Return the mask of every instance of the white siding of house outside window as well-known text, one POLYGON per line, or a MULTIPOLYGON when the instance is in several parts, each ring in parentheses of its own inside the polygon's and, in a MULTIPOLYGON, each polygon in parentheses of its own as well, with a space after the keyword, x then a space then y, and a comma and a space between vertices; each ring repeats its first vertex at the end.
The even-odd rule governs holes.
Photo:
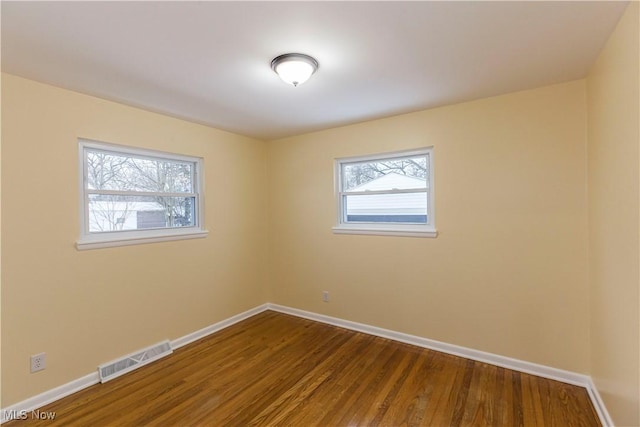
MULTIPOLYGON (((348 203, 347 210, 347 215, 370 215, 395 213, 400 214, 419 214, 427 210, 427 199, 423 193, 402 193, 399 194, 362 195, 354 198, 348 203)), ((377 191, 391 188, 398 189, 407 189, 414 188, 424 185, 424 181, 416 178, 394 173, 390 173, 374 180, 353 188, 352 191, 377 191)))

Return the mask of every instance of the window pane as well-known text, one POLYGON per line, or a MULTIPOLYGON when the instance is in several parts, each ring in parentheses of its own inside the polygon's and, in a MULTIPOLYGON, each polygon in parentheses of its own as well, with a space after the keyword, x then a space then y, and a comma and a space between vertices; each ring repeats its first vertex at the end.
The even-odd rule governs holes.
POLYGON ((427 182, 429 175, 427 155, 418 156, 362 163, 358 163, 344 164, 342 173, 343 187, 343 191, 365 191, 401 189, 423 189, 429 187, 427 182))
POLYGON ((89 189, 96 189, 130 191, 186 193, 193 193, 193 163, 179 162, 157 159, 151 159, 106 152, 88 150, 87 155, 87 184, 89 189))
POLYGON ((426 192, 418 192, 416 193, 384 194, 368 195, 344 195, 345 217, 346 222, 402 223, 408 223, 427 224, 427 196, 426 192))
POLYGON ((172 197, 120 196, 90 194, 89 199, 89 231, 93 233, 154 228, 165 228, 188 227, 195 225, 195 197, 172 197))

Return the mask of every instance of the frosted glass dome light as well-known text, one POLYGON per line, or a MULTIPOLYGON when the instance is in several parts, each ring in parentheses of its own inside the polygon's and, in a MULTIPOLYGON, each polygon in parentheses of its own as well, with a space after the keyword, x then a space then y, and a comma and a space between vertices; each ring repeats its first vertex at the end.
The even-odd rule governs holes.
POLYGON ((290 53, 288 54, 280 55, 272 60, 271 67, 276 74, 285 82, 294 86, 298 86, 308 80, 311 76, 318 68, 318 62, 312 57, 304 54, 294 53, 290 53))

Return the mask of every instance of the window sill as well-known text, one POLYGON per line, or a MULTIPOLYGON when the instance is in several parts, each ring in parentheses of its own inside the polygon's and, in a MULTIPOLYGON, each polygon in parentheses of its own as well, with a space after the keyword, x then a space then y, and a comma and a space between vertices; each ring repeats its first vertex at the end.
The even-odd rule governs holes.
POLYGON ((333 234, 350 234, 367 235, 390 236, 410 237, 433 238, 437 237, 438 231, 432 228, 417 228, 413 227, 399 228, 382 228, 367 226, 340 225, 332 228, 333 234))
POLYGON ((106 236, 92 235, 94 236, 79 239, 76 243, 77 250, 86 250, 103 248, 143 244, 168 241, 194 239, 207 237, 208 230, 184 231, 180 230, 179 232, 173 232, 169 233, 165 232, 147 233, 138 233, 130 235, 106 236))

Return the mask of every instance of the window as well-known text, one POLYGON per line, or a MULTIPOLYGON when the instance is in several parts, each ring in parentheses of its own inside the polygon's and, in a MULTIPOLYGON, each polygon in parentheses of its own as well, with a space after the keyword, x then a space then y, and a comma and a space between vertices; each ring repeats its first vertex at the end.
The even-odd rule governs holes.
POLYGON ((80 238, 77 244, 78 249, 85 249, 191 238, 206 237, 207 233, 203 226, 202 169, 202 159, 184 156, 81 140, 79 144, 81 174, 80 172, 81 222, 80 238))
POLYGON ((335 233, 393 235, 428 237, 436 237, 433 189, 433 148, 427 148, 418 150, 362 157, 337 159, 335 165, 335 178, 338 213, 337 224, 333 229, 335 233))

